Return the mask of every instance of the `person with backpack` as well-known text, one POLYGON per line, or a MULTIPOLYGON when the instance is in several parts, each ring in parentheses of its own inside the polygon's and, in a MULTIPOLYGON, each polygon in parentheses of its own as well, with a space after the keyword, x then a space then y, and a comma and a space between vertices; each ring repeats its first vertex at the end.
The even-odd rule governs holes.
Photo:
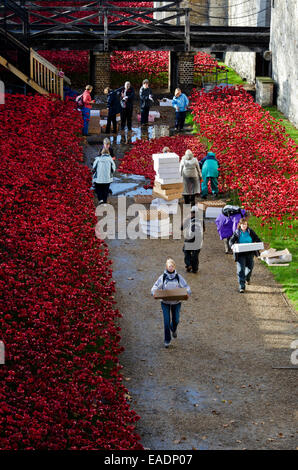
POLYGON ((178 130, 182 131, 183 130, 186 114, 189 101, 186 95, 182 92, 180 88, 176 88, 172 102, 172 106, 174 107, 176 112, 175 117, 175 129, 178 130))
MULTIPOLYGON (((112 147, 111 144, 110 139, 106 137, 103 141, 103 145, 100 149, 99 147, 99 154, 100 156, 103 152, 104 149, 105 151, 105 153, 110 155, 113 160, 115 160, 114 152, 112 147)), ((91 190, 95 190, 94 176, 93 175, 92 181, 92 185, 90 189, 91 190)), ((112 194, 112 192, 110 188, 108 192, 110 194, 112 194)))
POLYGON ((109 192, 110 183, 113 181, 113 174, 116 170, 115 164, 110 154, 104 147, 102 151, 95 159, 93 165, 93 179, 95 190, 99 203, 100 204, 106 204, 109 192))
POLYGON ((133 102, 135 94, 134 88, 132 87, 130 82, 128 80, 120 90, 121 94, 121 98, 120 102, 121 106, 121 130, 125 129, 126 122, 127 124, 128 131, 132 131, 132 122, 133 106, 133 102))
POLYGON ((82 113, 83 121, 84 123, 82 133, 85 136, 89 135, 88 134, 88 130, 90 117, 90 113, 92 106, 93 103, 95 103, 95 100, 92 100, 91 95, 93 88, 91 85, 87 85, 82 95, 80 95, 76 98, 76 102, 78 106, 82 113))
POLYGON ((104 90, 104 94, 108 95, 107 99, 108 115, 107 120, 106 133, 109 134, 111 129, 111 123, 113 123, 113 134, 117 133, 117 114, 120 113, 120 108, 121 110, 119 98, 120 96, 120 89, 112 90, 111 88, 107 87, 104 90))
POLYGON ((149 86, 149 79, 144 79, 143 82, 139 92, 140 99, 141 119, 141 125, 145 125, 148 124, 149 110, 151 105, 154 101, 152 96, 152 92, 149 86))
MULTIPOLYGON (((180 319, 181 301, 171 301, 161 300, 161 306, 163 314, 164 324, 164 342, 165 348, 169 347, 171 340, 171 332, 173 338, 177 338, 177 329, 180 319)), ((154 284, 151 290, 152 296, 158 290, 166 289, 167 290, 179 288, 186 288, 189 296, 191 294, 191 290, 184 278, 176 272, 176 264, 173 259, 169 258, 166 262, 164 273, 160 276, 154 284)))
POLYGON ((190 218, 187 218, 183 223, 180 230, 183 230, 185 243, 183 247, 185 266, 187 272, 197 273, 199 266, 199 254, 203 244, 203 236, 204 226, 203 215, 203 211, 200 219, 199 214, 199 210, 197 206, 193 206, 191 209, 191 213, 190 218))
POLYGON ((201 186, 201 196, 203 199, 207 199, 208 191, 208 183, 210 179, 212 193, 216 198, 218 194, 218 178, 219 174, 218 170, 219 168, 219 164, 216 158, 214 153, 209 151, 206 156, 199 162, 202 172, 202 176, 203 180, 201 186))
MULTIPOLYGON (((246 284, 250 284, 250 281, 254 264, 253 260, 254 256, 259 256, 259 251, 249 251, 245 252, 234 253, 234 259, 237 264, 237 272, 239 287, 239 293, 244 293, 246 284)), ((229 241, 230 247, 233 248, 233 245, 237 243, 252 243, 261 242, 260 238, 256 234, 253 230, 248 227, 248 223, 246 218, 241 218, 239 222, 236 230, 232 236, 229 241)))
POLYGON ((238 206, 227 205, 222 209, 222 213, 216 218, 215 222, 220 239, 224 241, 225 254, 232 254, 232 251, 229 245, 229 241, 231 237, 237 228, 238 223, 241 218, 247 217, 246 211, 238 206))
POLYGON ((180 173, 183 178, 184 187, 183 192, 184 200, 185 204, 195 205, 195 196, 200 193, 200 182, 202 175, 200 167, 197 158, 195 158, 191 150, 186 150, 185 154, 182 158, 180 164, 180 173))

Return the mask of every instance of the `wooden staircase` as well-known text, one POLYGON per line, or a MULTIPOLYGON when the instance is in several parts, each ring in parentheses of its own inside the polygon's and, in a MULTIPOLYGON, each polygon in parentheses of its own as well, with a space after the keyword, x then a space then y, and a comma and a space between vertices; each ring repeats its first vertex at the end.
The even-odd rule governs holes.
POLYGON ((58 69, 32 49, 30 49, 30 76, 27 75, 20 70, 3 57, 0 54, 0 64, 20 79, 29 86, 39 93, 45 95, 52 93, 59 95, 62 100, 64 97, 64 82, 70 85, 71 83, 70 79, 65 76, 60 76, 60 73, 58 69))
POLYGON ((5 4, 6 8, 5 12, 6 16, 3 17, 0 26, 0 64, 7 70, 27 85, 40 94, 47 95, 52 93, 58 95, 62 100, 64 97, 64 83, 71 84, 71 81, 52 64, 31 48, 27 46, 28 22, 27 13, 25 9, 11 0, 5 4), (6 29, 8 29, 9 19, 11 14, 18 17, 23 24, 23 37, 22 42, 6 29), (16 54, 16 58, 12 58, 12 52, 16 54))

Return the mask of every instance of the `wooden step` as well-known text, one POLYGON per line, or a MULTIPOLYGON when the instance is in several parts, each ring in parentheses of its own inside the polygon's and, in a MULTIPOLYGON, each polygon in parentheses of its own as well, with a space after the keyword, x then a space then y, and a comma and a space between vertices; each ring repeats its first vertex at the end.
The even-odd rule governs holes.
POLYGON ((47 95, 50 93, 48 91, 40 86, 26 75, 18 69, 13 65, 11 64, 5 59, 1 56, 0 57, 0 65, 4 66, 5 68, 15 75, 20 79, 31 87, 40 94, 47 95))

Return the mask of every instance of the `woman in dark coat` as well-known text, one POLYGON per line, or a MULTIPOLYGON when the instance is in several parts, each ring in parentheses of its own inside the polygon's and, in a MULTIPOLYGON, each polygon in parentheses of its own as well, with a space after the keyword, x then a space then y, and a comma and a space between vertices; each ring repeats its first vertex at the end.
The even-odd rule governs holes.
POLYGON ((154 101, 152 96, 152 92, 149 86, 149 81, 150 80, 147 79, 143 80, 142 88, 141 86, 139 93, 140 98, 141 120, 141 125, 147 124, 148 122, 149 112, 150 106, 154 101))
POLYGON ((132 122, 133 106, 133 102, 135 94, 134 89, 131 85, 129 81, 127 81, 124 86, 121 90, 121 98, 120 102, 121 106, 121 128, 123 131, 127 122, 127 127, 130 132, 132 129, 132 122))
MULTIPOLYGON (((253 270, 254 262, 253 257, 259 255, 259 251, 248 251, 246 252, 234 253, 234 258, 237 264, 237 271, 239 286, 239 292, 244 294, 245 288, 245 283, 250 284, 251 275, 253 270)), ((232 236, 229 241, 231 249, 235 243, 252 243, 261 242, 260 238, 256 234, 253 230, 248 227, 247 219, 241 218, 239 222, 236 230, 232 236)))
POLYGON ((120 99, 119 101, 120 93, 120 89, 114 90, 113 90, 108 87, 106 87, 104 91, 104 93, 108 95, 107 99, 108 115, 107 121, 106 132, 107 134, 110 133, 111 125, 112 122, 113 124, 113 133, 117 133, 117 126, 116 117, 119 112, 120 114, 120 99))

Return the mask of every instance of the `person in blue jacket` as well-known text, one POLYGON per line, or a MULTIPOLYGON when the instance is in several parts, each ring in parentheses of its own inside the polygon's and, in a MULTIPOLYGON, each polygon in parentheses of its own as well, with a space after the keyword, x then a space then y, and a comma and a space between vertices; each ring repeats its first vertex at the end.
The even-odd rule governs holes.
POLYGON ((176 113, 175 118, 175 129, 180 131, 183 130, 186 114, 189 101, 186 95, 182 92, 180 88, 176 88, 174 96, 172 101, 172 105, 175 109, 176 113))
POLYGON ((111 88, 107 87, 104 90, 104 94, 108 95, 107 99, 108 115, 107 120, 106 133, 109 134, 110 132, 111 127, 111 123, 113 123, 113 133, 117 133, 117 126, 116 117, 118 113, 120 113, 121 108, 120 103, 120 91, 121 89, 112 90, 111 88))
MULTIPOLYGON (((259 251, 248 251, 246 252, 234 253, 234 258, 237 264, 237 272, 239 287, 239 292, 244 294, 246 283, 250 285, 250 281, 254 264, 253 257, 259 255, 259 251)), ((246 218, 241 218, 239 222, 236 230, 230 239, 229 242, 230 247, 232 248, 234 244, 243 243, 251 243, 262 242, 258 236, 249 226, 246 218)))
POLYGON ((213 152, 208 152, 206 156, 199 163, 202 170, 202 176, 203 180, 201 186, 201 197, 206 200, 208 193, 208 185, 209 179, 211 182, 211 187, 212 193, 216 198, 218 194, 218 179, 219 171, 218 173, 219 164, 213 152))

